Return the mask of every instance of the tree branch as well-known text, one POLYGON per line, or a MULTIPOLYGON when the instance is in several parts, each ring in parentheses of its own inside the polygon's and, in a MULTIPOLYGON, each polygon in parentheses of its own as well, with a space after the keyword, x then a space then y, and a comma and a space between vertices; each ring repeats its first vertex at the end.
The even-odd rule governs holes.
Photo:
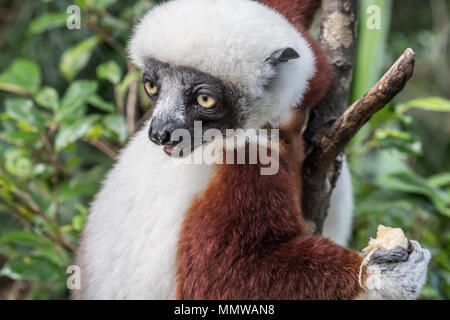
MULTIPOLYGON (((358 4, 357 0, 338 1, 334 0, 322 0, 322 8, 321 27, 319 40, 329 59, 333 76, 329 91, 316 107, 311 110, 307 126, 304 134, 306 157, 303 167, 302 182, 302 212, 308 224, 310 233, 320 234, 322 230, 322 226, 329 208, 330 198, 340 172, 341 164, 340 158, 336 160, 330 174, 329 179, 314 180, 309 178, 311 170, 307 167, 308 157, 319 141, 322 135, 344 111, 347 103, 350 89, 355 54, 356 40, 357 12, 358 4)), ((324 171, 329 171, 328 166, 324 171)))
POLYGON ((414 64, 414 52, 409 47, 375 85, 361 98, 352 104, 344 113, 321 137, 319 142, 310 152, 305 163, 305 169, 310 179, 316 180, 323 179, 326 175, 330 166, 334 160, 344 149, 346 145, 372 116, 381 109, 399 93, 413 74, 414 64))
POLYGON ((83 140, 84 140, 104 153, 110 157, 114 159, 118 154, 118 149, 113 145, 105 139, 101 138, 97 138, 93 139, 84 138, 83 140))
MULTIPOLYGON (((37 204, 33 200, 30 195, 16 188, 14 195, 18 198, 20 198, 15 201, 19 203, 21 199, 24 202, 23 205, 37 215, 47 223, 51 225, 52 221, 42 212, 37 204)), ((43 235, 47 237, 54 243, 56 243, 67 250, 75 253, 76 248, 70 241, 66 240, 60 232, 58 231, 56 235, 54 235, 50 232, 44 228, 40 228, 43 235)), ((14 205, 5 201, 0 201, 4 206, 8 208, 24 223, 32 228, 39 228, 34 222, 32 218, 26 216, 14 205)))
POLYGON ((361 128, 374 114, 385 106, 394 96, 400 92, 412 75, 414 66, 414 52, 408 48, 403 54, 369 92, 345 110, 350 89, 356 42, 357 0, 338 1, 334 0, 323 0, 320 41, 328 56, 333 73, 333 79, 329 91, 319 104, 311 111, 307 127, 303 136, 305 141, 306 155, 302 169, 302 212, 308 224, 310 233, 318 234, 322 233, 323 224, 328 212, 331 196, 340 172, 345 147, 361 128))

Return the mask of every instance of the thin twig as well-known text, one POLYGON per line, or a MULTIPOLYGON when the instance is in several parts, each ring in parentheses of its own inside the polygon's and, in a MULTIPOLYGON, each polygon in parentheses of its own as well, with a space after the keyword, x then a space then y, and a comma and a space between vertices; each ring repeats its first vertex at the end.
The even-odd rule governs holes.
POLYGON ((8 83, 4 83, 0 84, 0 90, 8 92, 22 96, 28 98, 32 98, 33 96, 31 92, 24 89, 20 87, 14 85, 6 84, 8 83))
POLYGON ((47 217, 45 213, 41 211, 41 210, 38 205, 31 196, 27 193, 17 188, 15 188, 13 192, 17 197, 23 201, 30 210, 40 217, 45 221, 50 224, 52 224, 52 222, 49 217, 47 217))
POLYGON ((109 142, 107 140, 100 138, 90 139, 84 138, 84 140, 98 149, 110 157, 114 159, 118 154, 118 149, 109 142))
MULTIPOLYGON (((44 229, 40 228, 44 236, 50 239, 52 242, 57 244, 70 252, 75 252, 76 248, 74 245, 62 237, 63 236, 59 233, 57 237, 53 235, 48 231, 44 229)), ((0 201, 3 205, 10 209, 19 219, 27 225, 31 227, 32 229, 37 227, 33 221, 28 217, 23 214, 13 205, 3 201, 0 201)), ((51 223, 51 222, 39 209, 37 213, 33 209, 29 208, 29 203, 27 207, 36 214, 40 217, 44 219, 48 222, 51 223)))
POLYGON ((124 102, 119 89, 118 85, 114 85, 114 95, 116 103, 117 109, 117 114, 121 115, 122 117, 124 114, 124 102))
MULTIPOLYGON (((44 148, 48 154, 50 161, 55 168, 55 169, 58 168, 58 161, 57 157, 54 152, 52 146, 48 137, 45 133, 40 133, 40 138, 44 147, 44 148)), ((54 170, 53 173, 52 178, 52 182, 55 187, 58 185, 58 174, 57 170, 54 170)))

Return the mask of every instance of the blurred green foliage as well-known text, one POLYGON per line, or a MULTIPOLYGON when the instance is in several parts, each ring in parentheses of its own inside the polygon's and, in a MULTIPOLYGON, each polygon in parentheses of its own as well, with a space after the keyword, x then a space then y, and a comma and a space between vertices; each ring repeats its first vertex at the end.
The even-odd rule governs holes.
MULTIPOLYGON (((67 9, 72 1, 3 1, 7 17, 1 25, 0 44, 0 114, 0 298, 56 299, 68 297, 66 268, 73 262, 73 252, 86 219, 89 203, 98 190, 104 175, 113 163, 112 158, 134 130, 126 114, 130 86, 139 79, 139 73, 127 63, 125 49, 133 23, 157 2, 148 0, 75 0, 81 10, 81 30, 66 29, 67 9)), ((354 179, 356 204, 354 236, 350 246, 361 251, 380 223, 403 228, 409 237, 418 240, 433 252, 428 282, 422 295, 426 299, 450 299, 450 293, 450 152, 449 145, 450 127, 448 85, 450 81, 443 43, 448 40, 440 34, 442 28, 449 30, 448 20, 443 22, 441 11, 424 1, 400 6, 397 1, 360 1, 360 37, 351 100, 360 97, 407 46, 417 51, 417 73, 400 96, 371 120, 351 143, 348 153, 354 179), (365 25, 366 7, 373 3, 380 5, 382 29, 369 31, 365 25), (446 63, 448 73, 436 76, 436 70, 442 71, 442 63, 446 63), (410 18, 421 7, 418 21, 410 18), (392 15, 391 28, 387 27, 392 15)), ((151 107, 140 86, 137 94, 138 118, 142 117, 151 107)))
MULTIPOLYGON (((66 10, 72 3, 68 1, 6 1, 5 11, 11 19, 7 28, 9 34, 0 36, 0 43, 5 49, 0 52, 0 114, 1 122, 0 147, 0 276, 14 280, 4 282, 4 288, 0 288, 0 297, 43 299, 48 298, 65 298, 69 292, 66 287, 67 267, 72 263, 74 249, 86 219, 88 205, 97 191, 106 172, 113 164, 112 158, 126 142, 132 130, 127 126, 124 110, 127 103, 129 87, 140 78, 138 71, 127 64, 125 49, 132 27, 139 17, 154 5, 156 1, 77 0, 76 4, 81 8, 81 29, 68 30, 65 23, 69 15, 66 10), (17 283, 21 284, 18 290, 14 290, 17 283)), ((138 116, 142 115, 150 106, 147 98, 139 103, 138 116)))
POLYGON ((407 47, 413 48, 416 53, 416 63, 415 74, 401 93, 388 105, 373 117, 352 141, 347 152, 352 172, 356 206, 355 210, 354 231, 351 247, 358 250, 365 246, 369 237, 374 237, 379 224, 395 227, 401 227, 409 238, 417 240, 431 251, 433 256, 429 270, 427 283, 421 295, 422 299, 450 299, 450 137, 449 64, 448 46, 450 27, 448 16, 450 1, 416 1, 404 2, 387 0, 361 0, 360 4, 359 37, 350 102, 355 101, 374 85, 382 74, 407 47), (373 12, 367 9, 372 5, 380 7, 381 29, 368 29, 366 21, 373 12))

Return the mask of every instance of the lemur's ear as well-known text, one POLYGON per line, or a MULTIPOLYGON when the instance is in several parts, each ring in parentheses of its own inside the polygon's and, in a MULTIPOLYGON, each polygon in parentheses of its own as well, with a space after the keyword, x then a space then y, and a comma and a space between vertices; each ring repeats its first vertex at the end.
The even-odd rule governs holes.
POLYGON ((293 49, 287 46, 287 48, 283 48, 275 51, 265 60, 263 68, 263 72, 266 82, 265 87, 267 88, 271 85, 272 81, 279 76, 280 69, 277 67, 281 64, 289 61, 290 60, 297 59, 301 56, 293 49))
POLYGON ((274 51, 266 60, 266 62, 273 66, 275 66, 281 63, 286 62, 290 60, 296 59, 300 57, 298 53, 293 49, 289 47, 288 48, 284 48, 274 51))

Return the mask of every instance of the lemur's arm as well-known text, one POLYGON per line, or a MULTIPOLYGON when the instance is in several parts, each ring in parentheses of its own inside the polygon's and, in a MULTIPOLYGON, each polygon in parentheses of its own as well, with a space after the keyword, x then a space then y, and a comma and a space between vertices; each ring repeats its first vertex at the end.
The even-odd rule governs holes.
MULTIPOLYGON (((303 227, 299 235, 280 245, 268 262, 277 265, 277 275, 280 279, 288 279, 285 284, 296 284, 296 294, 292 291, 290 297, 294 296, 299 299, 415 299, 419 295, 426 278, 427 266, 431 256, 428 250, 424 249, 415 241, 409 241, 409 253, 405 248, 398 247, 392 250, 378 250, 365 259, 359 253, 340 246, 320 236, 306 235, 303 227)), ((293 157, 297 150, 301 148, 299 139, 295 140, 295 137, 287 137, 291 142, 287 144, 281 143, 280 162, 286 161, 287 165, 280 167, 280 171, 275 175, 267 179, 254 175, 255 184, 263 190, 270 190, 269 181, 271 179, 270 185, 275 186, 283 183, 288 186, 300 180, 293 169, 299 166, 300 159, 293 157)), ((283 204, 277 204, 282 207, 293 208, 290 198, 285 195, 283 204)), ((277 188, 273 188, 268 194, 277 198, 277 188)), ((297 183, 296 188, 302 188, 297 183)), ((301 217, 300 209, 297 214, 301 217)), ((289 192, 289 187, 284 191, 289 192)))
POLYGON ((271 256, 267 258, 267 263, 272 263, 276 270, 274 284, 278 279, 277 290, 281 292, 285 291, 286 295, 281 295, 280 299, 355 299, 360 297, 363 292, 358 280, 361 264, 363 260, 362 256, 356 252, 341 247, 326 239, 319 236, 302 235, 294 238, 286 243, 280 245, 279 249, 271 256))
POLYGON ((367 266, 361 266, 362 258, 358 253, 341 247, 324 238, 317 236, 300 236, 295 239, 281 246, 279 251, 272 257, 280 263, 277 267, 277 277, 286 279, 286 283, 296 287, 297 293, 296 298, 301 299, 416 299, 421 290, 426 278, 427 265, 430 259, 429 251, 420 247, 416 241, 410 241, 410 254, 402 246, 391 250, 378 250, 371 257, 367 266))
MULTIPOLYGON (((299 207, 297 183, 290 169, 292 158, 285 155, 291 151, 281 146, 279 169, 274 175, 261 175, 261 169, 268 166, 261 164, 227 164, 215 166, 215 173, 208 186, 193 204, 187 214, 180 237, 178 256, 179 267, 178 280, 178 297, 184 299, 354 299, 362 298, 409 299, 417 297, 424 282, 429 255, 428 251, 423 249, 414 241, 411 245, 411 253, 398 249, 378 252, 372 256, 367 266, 361 267, 364 258, 358 253, 340 246, 322 237, 308 235, 299 207)), ((277 164, 273 157, 271 165, 277 164)))

